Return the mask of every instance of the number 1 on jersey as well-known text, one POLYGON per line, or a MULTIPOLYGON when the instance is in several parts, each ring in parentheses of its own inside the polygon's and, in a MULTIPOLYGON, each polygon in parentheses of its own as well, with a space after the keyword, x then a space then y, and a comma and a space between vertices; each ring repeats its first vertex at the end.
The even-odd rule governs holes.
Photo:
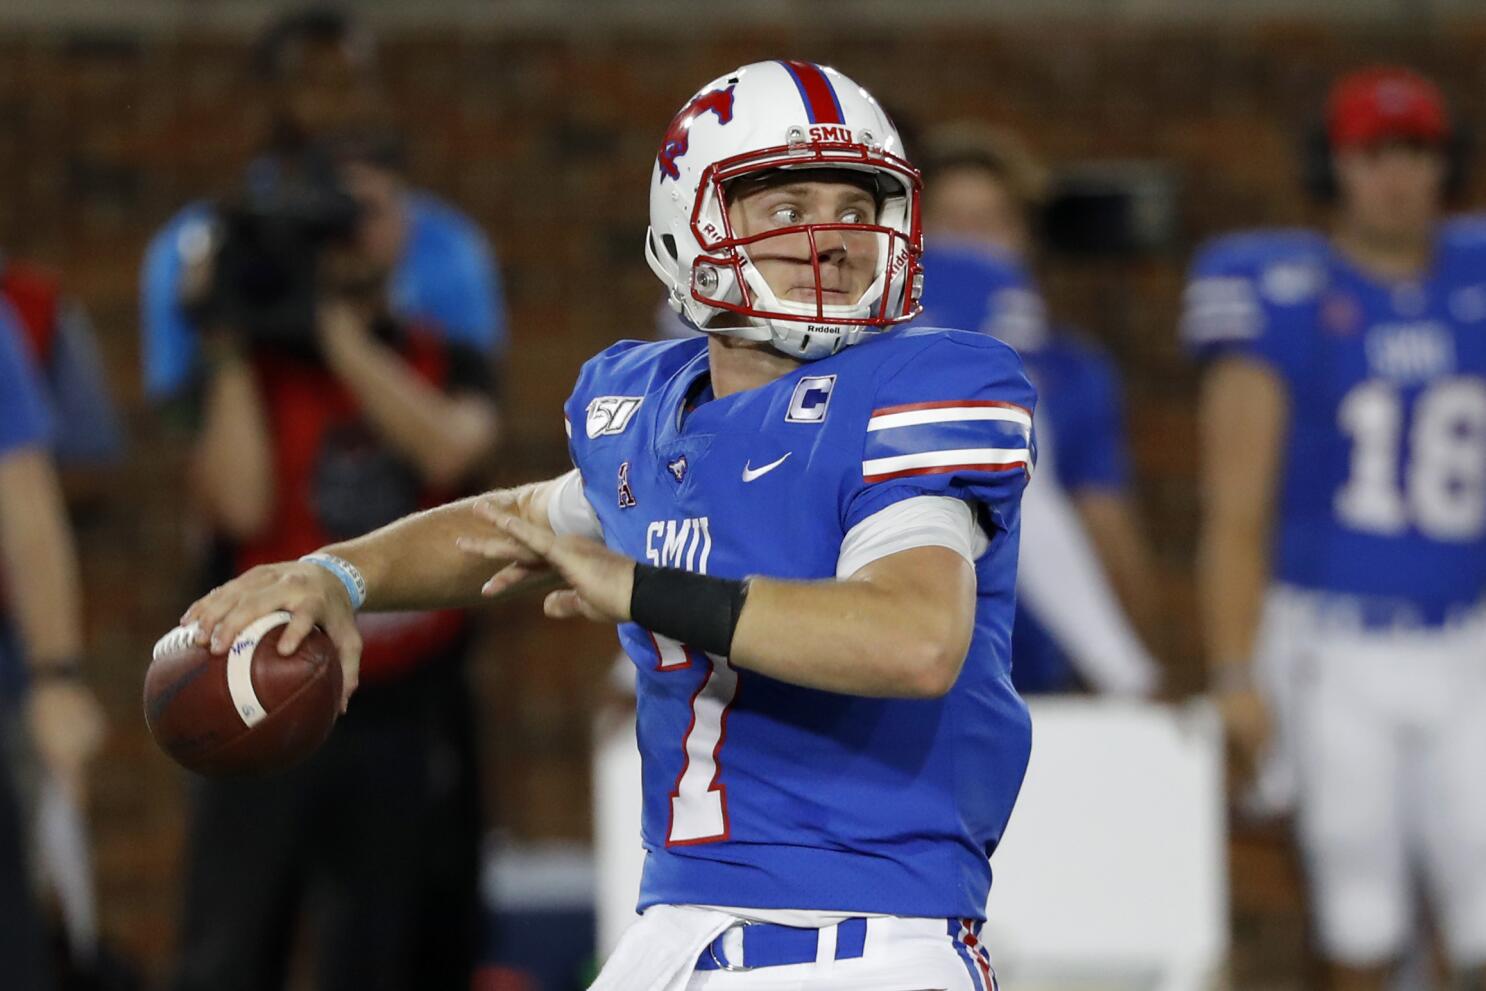
POLYGON ((670 795, 670 822, 667 833, 667 845, 688 845, 722 841, 730 836, 725 786, 719 783, 721 770, 720 755, 726 736, 727 716, 738 691, 738 675, 726 660, 683 645, 669 638, 654 635, 658 656, 657 670, 670 671, 692 668, 692 659, 706 659, 709 666, 705 677, 691 697, 691 721, 682 739, 683 761, 670 795))

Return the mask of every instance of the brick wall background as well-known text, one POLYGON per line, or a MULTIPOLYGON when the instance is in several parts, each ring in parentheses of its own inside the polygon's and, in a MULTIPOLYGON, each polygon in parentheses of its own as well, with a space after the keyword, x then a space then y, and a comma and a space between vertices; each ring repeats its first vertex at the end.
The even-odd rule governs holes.
MULTIPOLYGON (((496 472, 511 481, 558 472, 565 466, 559 407, 580 361, 615 337, 647 335, 658 290, 640 255, 653 147, 672 112, 701 83, 734 64, 782 54, 831 62, 886 98, 897 114, 925 123, 976 115, 1021 127, 1054 164, 1097 158, 1157 158, 1176 164, 1183 178, 1184 247, 1170 258, 1057 266, 1045 278, 1053 311, 1100 331, 1125 370, 1142 509, 1158 549, 1170 627, 1161 645, 1183 690, 1197 685, 1190 571, 1194 524, 1193 375, 1175 346, 1174 329, 1185 251, 1199 238, 1228 227, 1313 221, 1296 185, 1295 141, 1333 73, 1372 59, 1404 60, 1440 76, 1467 123, 1483 121, 1485 19, 1431 32, 1365 24, 1170 25, 1137 29, 1083 21, 842 29, 752 26, 734 32, 677 18, 661 33, 632 26, 568 37, 553 28, 422 29, 382 39, 389 97, 410 135, 415 181, 455 202, 485 225, 505 265, 512 329, 506 439, 496 472)), ((182 202, 223 190, 253 145, 257 116, 241 103, 244 39, 240 35, 0 32, 0 243, 5 251, 54 265, 92 309, 132 437, 132 458, 114 482, 112 501, 81 521, 93 661, 116 728, 96 776, 95 812, 106 932, 157 970, 170 952, 184 779, 154 750, 139 714, 139 685, 151 642, 171 625, 185 601, 191 542, 176 489, 183 453, 140 401, 136 279, 147 237, 182 202)), ((491 614, 478 681, 485 702, 496 820, 518 837, 586 838, 588 719, 614 639, 608 631, 546 624, 529 604, 501 607, 491 614)), ((1291 871, 1275 843, 1261 839, 1236 844, 1242 972, 1265 982, 1295 967, 1302 930, 1291 871)))

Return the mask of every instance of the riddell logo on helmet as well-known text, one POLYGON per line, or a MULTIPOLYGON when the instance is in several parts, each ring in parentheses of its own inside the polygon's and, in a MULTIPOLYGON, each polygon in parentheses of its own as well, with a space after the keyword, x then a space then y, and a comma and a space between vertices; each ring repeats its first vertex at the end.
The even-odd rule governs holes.
POLYGON ((898 274, 898 272, 907 262, 909 253, 906 247, 900 247, 891 257, 886 269, 886 277, 889 282, 898 274))
POLYGON ((664 137, 658 159, 662 183, 666 178, 679 179, 679 169, 676 164, 677 159, 686 154, 689 148, 689 133, 692 123, 703 114, 710 111, 716 115, 719 125, 727 125, 733 117, 733 85, 725 89, 710 91, 699 95, 683 108, 672 121, 664 137))

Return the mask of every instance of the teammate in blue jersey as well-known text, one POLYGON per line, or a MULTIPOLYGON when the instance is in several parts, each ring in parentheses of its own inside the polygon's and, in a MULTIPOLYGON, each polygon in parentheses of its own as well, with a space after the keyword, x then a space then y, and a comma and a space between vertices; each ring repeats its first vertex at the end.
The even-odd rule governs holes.
POLYGON ((1313 885, 1319 939, 1337 988, 1382 987, 1413 931, 1416 887, 1426 891, 1461 986, 1480 986, 1486 959, 1486 680, 1481 651, 1486 629, 1486 220, 1439 218, 1452 170, 1452 130, 1440 94, 1430 82, 1407 70, 1374 68, 1340 80, 1328 102, 1322 179, 1334 186, 1335 214, 1331 232, 1265 231, 1222 237, 1199 254, 1187 294, 1185 339, 1208 364, 1202 397, 1205 515, 1200 572, 1209 650, 1231 732, 1251 756, 1272 756, 1260 783, 1282 799, 1287 775, 1298 780, 1298 823, 1313 885))
POLYGON ((926 286, 922 324, 988 332, 1016 348, 1039 395, 1039 454, 1043 470, 1024 503, 1024 556, 1012 645, 1014 683, 1022 693, 1070 691, 1082 685, 1104 694, 1141 695, 1154 691, 1160 670, 1135 629, 1151 629, 1158 606, 1150 555, 1129 489, 1124 421, 1117 370, 1111 357, 1085 333, 1049 321, 1044 302, 1028 267, 1037 255, 1036 233, 1048 186, 1045 169, 1014 133, 971 121, 935 127, 924 138, 926 286))
POLYGON ((897 131, 870 94, 833 70, 797 61, 749 64, 706 85, 671 122, 653 171, 647 255, 674 305, 706 338, 615 345, 585 364, 566 409, 576 470, 563 477, 421 513, 308 561, 258 567, 194 604, 182 619, 221 651, 252 618, 282 607, 296 616, 281 642, 292 647, 316 621, 338 641, 351 691, 357 676, 352 606, 380 609, 475 601, 538 581, 556 581, 546 613, 615 623, 636 669, 647 857, 637 922, 623 937, 595 989, 872 989, 933 988, 990 991, 994 984, 979 932, 991 878, 988 860, 1004 831, 1029 757, 1030 721, 1008 678, 1021 493, 1032 467, 1032 390, 1012 349, 981 333, 890 329, 918 312, 918 173, 902 157, 897 131))

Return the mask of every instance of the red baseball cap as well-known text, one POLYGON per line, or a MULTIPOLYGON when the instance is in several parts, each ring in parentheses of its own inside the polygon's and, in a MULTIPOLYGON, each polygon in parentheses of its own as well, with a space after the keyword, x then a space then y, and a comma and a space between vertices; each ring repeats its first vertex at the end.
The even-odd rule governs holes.
POLYGON ((1332 148, 1364 147, 1389 139, 1413 140, 1442 145, 1453 133, 1442 94, 1434 83, 1420 74, 1401 67, 1379 66, 1354 72, 1338 80, 1332 88, 1327 103, 1326 131, 1332 148))

